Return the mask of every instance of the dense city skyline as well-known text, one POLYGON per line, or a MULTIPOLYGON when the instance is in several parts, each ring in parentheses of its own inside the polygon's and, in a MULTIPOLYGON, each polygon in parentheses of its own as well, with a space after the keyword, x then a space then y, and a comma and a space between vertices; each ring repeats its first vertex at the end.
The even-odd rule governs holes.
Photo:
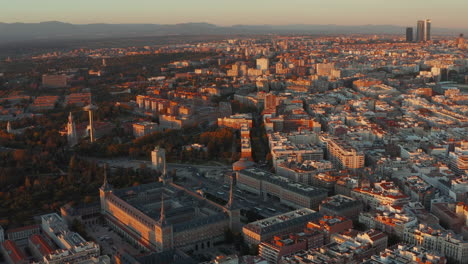
POLYGON ((468 19, 462 12, 468 8, 468 2, 460 0, 453 0, 442 2, 417 0, 409 2, 401 0, 393 1, 391 6, 385 6, 386 1, 372 1, 368 0, 348 1, 337 0, 320 3, 313 1, 296 0, 292 2, 284 3, 276 0, 251 2, 244 0, 219 5, 218 1, 204 0, 195 2, 184 0, 161 3, 144 0, 133 1, 131 5, 125 0, 110 1, 106 0, 97 2, 85 0, 75 4, 56 0, 38 1, 23 0, 18 2, 11 2, 1 8, 5 11, 1 22, 10 23, 34 23, 46 21, 61 21, 76 24, 109 23, 113 24, 124 23, 171 24, 195 22, 205 22, 223 26, 227 26, 239 24, 258 25, 276 25, 309 24, 324 25, 328 24, 345 25, 393 25, 404 26, 413 25, 415 20, 429 18, 437 22, 438 27, 453 28, 466 28, 468 19), (29 7, 26 11, 24 5, 29 7))
POLYGON ((197 0, 92 0, 70 1, 48 0, 3 0, 0 29, 0 264, 147 264, 468 264, 468 40, 468 0, 327 0, 241 0, 233 1, 197 0))

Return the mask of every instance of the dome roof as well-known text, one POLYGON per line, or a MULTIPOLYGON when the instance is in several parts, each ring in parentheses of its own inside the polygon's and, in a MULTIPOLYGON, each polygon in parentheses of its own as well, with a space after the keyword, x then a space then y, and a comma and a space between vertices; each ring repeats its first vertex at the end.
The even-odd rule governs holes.
POLYGON ((233 169, 234 171, 238 171, 251 167, 255 165, 255 162, 248 160, 250 159, 245 158, 241 158, 240 160, 234 163, 233 164, 233 169))

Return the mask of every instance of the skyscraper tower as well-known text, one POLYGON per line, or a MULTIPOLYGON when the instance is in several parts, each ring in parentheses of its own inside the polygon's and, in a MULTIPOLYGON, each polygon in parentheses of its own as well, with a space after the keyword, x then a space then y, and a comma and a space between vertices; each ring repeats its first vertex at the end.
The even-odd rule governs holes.
POLYGON ((95 137, 94 133, 95 133, 94 129, 93 120, 93 111, 97 110, 98 108, 96 105, 92 104, 89 105, 84 107, 84 110, 89 112, 89 128, 90 142, 94 142, 95 141, 95 137))
POLYGON ((424 21, 420 20, 417 23, 417 29, 416 38, 416 42, 422 42, 424 38, 424 21))
POLYGON ((406 42, 413 42, 413 28, 411 27, 407 27, 406 30, 406 42))
POLYGON ((69 147, 71 147, 75 146, 78 142, 75 123, 73 119, 72 113, 70 112, 69 114, 67 126, 67 139, 69 147))
POLYGON ((431 21, 430 19, 426 19, 425 22, 425 28, 424 41, 430 41, 431 39, 431 21))
POLYGON ((419 42, 425 42, 431 40, 431 20, 429 19, 425 19, 427 20, 419 20, 417 23, 417 28, 416 41, 419 42))
POLYGON ((457 44, 458 48, 463 49, 465 48, 465 43, 464 34, 460 34, 458 39, 457 40, 457 44))

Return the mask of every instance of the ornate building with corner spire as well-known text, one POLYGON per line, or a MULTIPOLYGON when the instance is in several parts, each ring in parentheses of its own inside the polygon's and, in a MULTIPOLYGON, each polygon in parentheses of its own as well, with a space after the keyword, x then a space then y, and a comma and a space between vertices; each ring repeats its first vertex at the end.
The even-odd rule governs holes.
POLYGON ((105 201, 106 197, 108 197, 112 192, 112 184, 111 186, 108 182, 107 175, 107 164, 105 164, 104 167, 104 175, 103 184, 100 188, 99 190, 100 192, 101 212, 102 213, 106 212, 107 209, 105 201))
POLYGON ((71 147, 75 146, 78 142, 78 138, 77 134, 76 127, 75 123, 73 119, 72 113, 70 112, 69 114, 67 126, 67 136, 68 146, 71 147))
POLYGON ((226 212, 229 216, 230 222, 230 229, 233 231, 237 231, 241 229, 240 216, 240 208, 237 207, 234 200, 234 194, 236 174, 237 173, 233 172, 230 177, 230 187, 229 198, 228 202, 225 207, 226 207, 226 212))
POLYGON ((110 186, 105 176, 103 185, 100 189, 101 211, 105 220, 111 228, 136 245, 142 250, 149 252, 160 252, 175 249, 197 252, 212 248, 215 244, 224 240, 225 230, 230 229, 236 232, 240 232, 240 208, 236 207, 233 194, 234 188, 234 182, 232 178, 231 197, 229 203, 225 206, 216 203, 190 190, 171 182, 155 182, 122 189, 114 189, 110 186))

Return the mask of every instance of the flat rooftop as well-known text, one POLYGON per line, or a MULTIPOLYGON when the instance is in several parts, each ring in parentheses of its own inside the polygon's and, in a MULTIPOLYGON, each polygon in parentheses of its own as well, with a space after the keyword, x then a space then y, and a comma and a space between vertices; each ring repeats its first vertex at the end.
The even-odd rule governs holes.
POLYGON ((361 203, 359 201, 353 198, 347 196, 341 195, 336 195, 331 197, 330 197, 323 201, 321 205, 322 207, 334 210, 338 210, 347 209, 353 206, 357 206, 361 203))
POLYGON ((270 182, 290 191, 306 196, 313 196, 325 194, 329 194, 327 190, 296 182, 292 181, 288 178, 277 175, 261 169, 255 168, 246 168, 248 169, 241 170, 240 173, 252 177, 266 181, 270 182))
POLYGON ((305 228, 306 223, 311 220, 320 218, 321 214, 313 210, 306 208, 300 209, 283 214, 275 216, 247 224, 244 228, 248 230, 258 233, 266 233, 281 229, 298 224, 303 223, 305 228))

